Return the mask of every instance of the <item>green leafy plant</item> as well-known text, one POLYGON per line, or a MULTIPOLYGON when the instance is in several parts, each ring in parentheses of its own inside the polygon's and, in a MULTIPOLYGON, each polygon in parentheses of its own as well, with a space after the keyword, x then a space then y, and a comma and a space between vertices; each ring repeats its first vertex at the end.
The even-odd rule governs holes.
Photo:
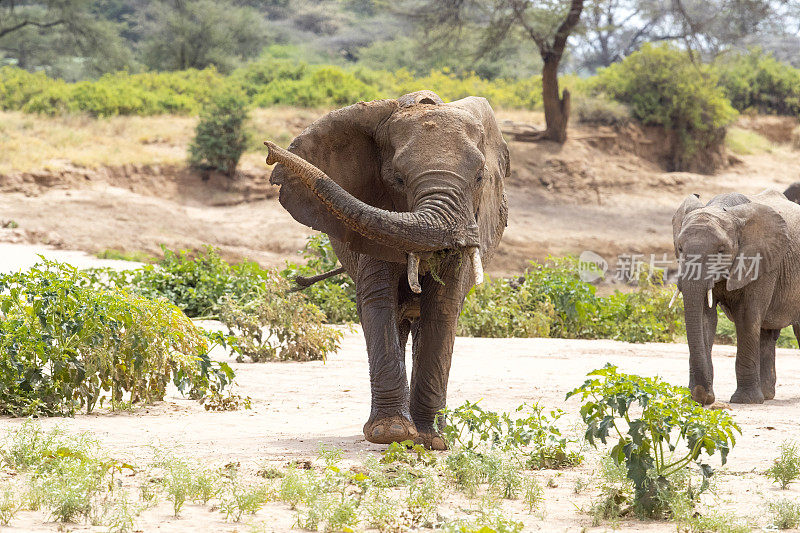
POLYGON ((647 378, 618 372, 615 366, 608 364, 604 368, 590 372, 585 383, 567 394, 566 399, 576 396, 584 402, 581 408, 581 416, 587 425, 586 438, 589 444, 596 446, 598 441, 605 444, 610 437, 618 440, 609 453, 617 464, 625 464, 628 478, 633 482, 635 489, 635 503, 648 515, 660 510, 659 493, 670 489, 670 477, 682 471, 693 462, 697 462, 703 479, 700 491, 706 488, 714 469, 700 460, 702 453, 710 457, 719 452, 722 464, 726 462, 729 450, 735 443, 735 432, 742 432, 729 414, 721 410, 708 410, 694 402, 686 388, 673 386, 657 378, 647 378), (635 403, 642 410, 640 415, 630 409, 635 403))
POLYGON ((251 486, 244 484, 234 476, 226 485, 223 495, 220 499, 220 509, 225 515, 227 520, 231 520, 235 522, 239 522, 244 514, 254 514, 264 506, 268 497, 268 491, 266 487, 262 486, 251 486))
POLYGON ((195 253, 187 251, 175 252, 162 247, 164 256, 157 264, 146 265, 138 269, 116 271, 108 269, 97 269, 89 271, 93 285, 106 288, 125 287, 149 299, 164 298, 173 303, 191 318, 216 317, 226 296, 237 302, 249 302, 256 298, 263 288, 270 271, 261 268, 257 263, 248 261, 237 264, 230 264, 223 259, 217 250, 207 245, 202 251, 195 253))
POLYGON ((532 263, 523 275, 515 279, 503 280, 492 280, 473 288, 467 296, 459 322, 459 334, 470 336, 505 337, 608 338, 631 342, 670 342, 684 330, 682 309, 680 305, 670 307, 668 303, 672 295, 672 289, 664 286, 662 272, 642 270, 637 279, 637 290, 625 293, 619 292, 603 297, 597 297, 595 287, 581 279, 577 259, 573 257, 558 258, 550 257, 543 263, 532 263))
POLYGON ((440 416, 448 422, 442 430, 442 434, 449 447, 476 450, 483 446, 496 447, 504 451, 519 451, 524 447, 528 466, 535 468, 556 468, 579 464, 582 459, 579 453, 568 450, 569 439, 563 436, 556 423, 563 415, 563 411, 556 409, 547 413, 542 406, 537 403, 520 405, 514 412, 524 414, 516 419, 508 413, 501 413, 485 410, 476 403, 468 401, 452 410, 444 409, 440 416))
POLYGON ((236 88, 230 87, 212 96, 208 104, 203 108, 196 128, 195 137, 189 148, 189 161, 194 166, 206 165, 211 168, 223 172, 230 177, 234 176, 238 162, 248 143, 247 134, 244 125, 247 118, 248 101, 245 94, 236 88))
MULTIPOLYGON (((340 274, 314 284, 302 290, 305 297, 325 314, 326 321, 330 323, 351 323, 359 320, 356 308, 356 294, 354 281, 346 274, 340 274)), ((316 234, 308 239, 301 253, 306 264, 287 262, 286 268, 280 273, 286 278, 293 279, 297 276, 311 277, 337 268, 338 261, 326 234, 316 234)))
POLYGON ((779 456, 773 462, 772 466, 766 471, 766 475, 775 482, 780 484, 781 489, 787 489, 790 484, 800 478, 800 454, 797 443, 789 441, 784 441, 779 448, 779 456))
POLYGON ((271 271, 264 281, 264 289, 258 298, 245 304, 238 304, 229 298, 224 301, 219 318, 237 338, 238 359, 249 358, 254 362, 270 360, 294 360, 298 361, 325 360, 328 354, 338 350, 342 332, 325 324, 325 316, 316 306, 309 304, 302 294, 289 292, 288 280, 271 271))
POLYGON ((0 411, 17 416, 40 414, 72 414, 80 406, 90 412, 106 392, 117 402, 123 401, 124 394, 132 404, 162 400, 171 379, 182 391, 196 398, 202 397, 212 388, 223 389, 233 377, 233 371, 224 363, 210 362, 207 354, 210 349, 207 339, 177 307, 163 300, 151 300, 115 289, 94 288, 90 277, 71 266, 44 260, 28 271, 0 276, 0 411))

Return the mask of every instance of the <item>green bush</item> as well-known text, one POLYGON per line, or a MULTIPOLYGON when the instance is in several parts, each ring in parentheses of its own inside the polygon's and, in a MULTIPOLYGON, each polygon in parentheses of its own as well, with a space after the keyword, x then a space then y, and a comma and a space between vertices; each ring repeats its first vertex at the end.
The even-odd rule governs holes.
MULTIPOLYGON (((325 314, 327 322, 337 324, 358 322, 359 318, 357 313, 355 284, 348 274, 344 273, 316 283, 302 290, 308 301, 314 304, 325 314)), ((309 238, 301 253, 306 262, 302 264, 288 262, 286 267, 281 274, 288 279, 292 279, 297 276, 310 277, 338 268, 338 260, 332 249, 329 238, 326 234, 318 234, 309 238)))
POLYGON ((325 360, 328 354, 337 350, 343 333, 324 324, 325 316, 315 305, 309 304, 303 294, 289 291, 289 282, 274 271, 267 275, 263 289, 255 299, 245 303, 238 303, 229 298, 224 301, 220 314, 220 319, 238 339, 235 348, 239 355, 238 360, 248 357, 255 362, 271 360, 293 360, 298 361, 325 360))
POLYGON ((197 112, 202 104, 208 101, 212 95, 222 87, 224 78, 212 68, 200 71, 195 70, 161 73, 130 74, 125 71, 106 74, 97 80, 72 83, 47 78, 41 75, 30 75, 19 69, 4 67, 0 72, 0 105, 5 109, 20 109, 24 111, 52 115, 82 112, 98 117, 121 115, 149 115, 169 113, 188 114, 197 112))
POLYGON ((210 101, 202 110, 199 121, 196 127, 195 136, 189 148, 189 160, 193 167, 206 166, 225 173, 230 177, 233 177, 240 158, 248 143, 248 136, 244 126, 248 113, 248 103, 245 94, 237 89, 229 89, 213 96, 210 101))
POLYGON ((770 54, 754 49, 745 54, 724 55, 714 64, 714 69, 718 74, 720 85, 734 108, 740 111, 756 111, 760 113, 797 116, 800 112, 800 70, 777 60, 770 54))
POLYGON ((163 248, 164 258, 157 263, 132 270, 116 271, 108 269, 93 270, 93 278, 96 283, 108 287, 125 287, 147 298, 153 299, 164 298, 177 306, 188 316, 192 318, 215 316, 219 313, 224 298, 229 297, 235 301, 244 302, 254 300, 263 287, 269 273, 254 262, 248 261, 232 265, 223 260, 214 248, 206 246, 203 252, 195 254, 186 251, 176 252, 163 248))
POLYGON ((207 339, 176 306, 162 300, 151 300, 116 289, 93 288, 91 277, 68 265, 45 261, 26 272, 0 276, 0 412, 17 416, 30 415, 70 415, 83 406, 89 413, 104 393, 109 392, 113 401, 121 402, 124 394, 129 394, 131 403, 163 400, 170 379, 194 397, 200 397, 211 389, 222 389, 233 376, 229 366, 209 361, 207 339))
POLYGON ((574 258, 550 258, 545 264, 531 263, 531 267, 518 279, 489 281, 473 288, 467 296, 459 322, 459 334, 468 336, 507 337, 608 338, 631 342, 670 342, 683 331, 683 318, 680 306, 668 307, 672 292, 664 286, 659 275, 640 274, 638 290, 627 293, 616 292, 608 297, 596 297, 594 286, 580 279, 577 263, 574 258))
POLYGON ((589 96, 575 100, 575 111, 579 122, 587 124, 606 125, 610 125, 624 124, 630 121, 631 116, 630 109, 624 104, 610 99, 602 94, 593 96, 589 96))
POLYGON ((717 84, 716 75, 710 67, 693 62, 686 52, 667 45, 657 46, 645 45, 642 49, 630 55, 621 62, 600 70, 594 82, 595 89, 604 92, 614 99, 630 106, 633 116, 645 124, 659 125, 676 133, 680 144, 675 163, 676 169, 681 171, 698 152, 717 145, 723 140, 725 128, 736 117, 736 113, 717 84))

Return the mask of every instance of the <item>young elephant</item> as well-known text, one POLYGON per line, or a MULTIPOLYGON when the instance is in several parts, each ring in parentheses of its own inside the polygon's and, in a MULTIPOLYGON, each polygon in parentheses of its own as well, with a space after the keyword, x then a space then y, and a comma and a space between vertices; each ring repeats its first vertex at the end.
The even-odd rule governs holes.
POLYGON ((279 163, 272 172, 271 183, 280 185, 280 202, 297 221, 328 234, 337 256, 357 287, 357 306, 367 345, 372 396, 371 411, 363 432, 368 441, 384 444, 410 439, 440 450, 445 447, 434 421, 445 400, 457 321, 468 289, 483 280, 483 268, 497 248, 508 217, 503 181, 509 173, 509 154, 490 105, 484 98, 470 97, 446 104, 431 91, 422 91, 391 100, 364 102, 334 111, 313 123, 284 150, 268 142, 268 164, 279 163), (409 386, 405 364, 405 349, 409 332, 412 336, 413 367, 409 386))
POLYGON ((690 353, 690 370, 689 387, 694 400, 704 405, 714 403, 711 351, 717 323, 715 303, 719 304, 735 325, 737 336, 736 374, 737 388, 729 401, 736 403, 760 403, 775 396, 775 344, 781 329, 797 322, 800 317, 800 206, 788 200, 776 190, 749 196, 733 193, 716 196, 704 206, 696 195, 688 196, 673 216, 673 231, 675 251, 682 263, 678 285, 684 297, 686 327, 690 353))

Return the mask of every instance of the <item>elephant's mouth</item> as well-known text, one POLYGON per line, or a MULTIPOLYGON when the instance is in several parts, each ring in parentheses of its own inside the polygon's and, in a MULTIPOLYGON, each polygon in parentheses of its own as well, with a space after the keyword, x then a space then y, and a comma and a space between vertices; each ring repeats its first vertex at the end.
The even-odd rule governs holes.
MULTIPOLYGON (((422 289, 419 280, 419 276, 421 259, 419 254, 412 252, 408 254, 407 267, 407 277, 409 286, 414 293, 421 293, 422 289)), ((474 286, 483 283, 484 273, 479 247, 476 246, 463 249, 463 254, 467 256, 472 267, 472 282, 474 286)))
POLYGON ((447 250, 460 250, 468 256, 472 266, 474 284, 482 283, 483 270, 477 224, 472 221, 465 224, 458 223, 436 199, 422 200, 414 210, 409 212, 399 212, 382 209, 369 205, 350 194, 321 170, 302 158, 268 141, 264 143, 268 148, 267 164, 280 163, 293 172, 309 190, 313 192, 333 214, 349 227, 368 238, 402 251, 408 255, 408 283, 413 292, 421 292, 419 277, 420 253, 447 250))

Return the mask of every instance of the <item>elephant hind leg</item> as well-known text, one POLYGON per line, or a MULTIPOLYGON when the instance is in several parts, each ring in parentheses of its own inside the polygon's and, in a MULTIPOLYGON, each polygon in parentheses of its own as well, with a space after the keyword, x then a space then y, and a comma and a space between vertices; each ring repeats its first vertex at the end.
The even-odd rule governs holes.
POLYGON ((762 329, 760 341, 760 371, 761 389, 765 400, 769 400, 775 397, 776 378, 775 355, 775 349, 777 340, 781 330, 777 329, 773 330, 766 330, 762 329))

